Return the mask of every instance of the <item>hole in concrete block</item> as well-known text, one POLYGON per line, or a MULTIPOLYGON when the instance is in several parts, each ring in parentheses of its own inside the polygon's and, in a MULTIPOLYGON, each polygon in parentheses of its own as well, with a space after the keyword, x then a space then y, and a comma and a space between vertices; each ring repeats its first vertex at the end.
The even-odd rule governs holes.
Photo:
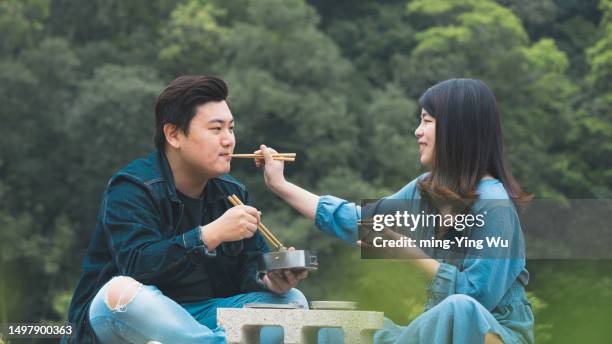
POLYGON ((284 329, 280 326, 265 326, 261 327, 260 336, 260 342, 265 343, 282 343, 284 338, 284 329))
POLYGON ((318 331, 318 342, 323 343, 339 343, 352 344, 350 343, 345 343, 344 338, 344 332, 342 328, 336 327, 330 327, 328 328, 320 328, 318 331))

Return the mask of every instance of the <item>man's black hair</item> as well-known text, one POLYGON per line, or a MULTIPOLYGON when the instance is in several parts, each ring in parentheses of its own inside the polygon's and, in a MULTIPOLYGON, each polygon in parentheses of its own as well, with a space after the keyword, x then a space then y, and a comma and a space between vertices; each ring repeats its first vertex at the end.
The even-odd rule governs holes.
POLYGON ((226 101, 228 96, 228 89, 226 83, 221 79, 213 76, 199 75, 193 76, 181 76, 172 81, 162 92, 157 99, 155 107, 155 121, 156 129, 154 140, 156 148, 163 151, 165 147, 166 139, 163 130, 165 124, 173 124, 181 130, 187 135, 190 123, 192 119, 197 112, 197 107, 211 101, 226 101))

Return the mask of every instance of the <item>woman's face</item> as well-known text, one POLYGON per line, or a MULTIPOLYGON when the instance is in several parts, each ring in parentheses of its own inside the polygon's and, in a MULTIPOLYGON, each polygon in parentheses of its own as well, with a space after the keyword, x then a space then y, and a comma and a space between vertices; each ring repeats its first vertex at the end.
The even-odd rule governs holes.
POLYGON ((436 119, 432 116, 424 109, 422 109, 421 114, 421 120, 419 125, 415 131, 419 146, 420 161, 422 165, 431 166, 434 160, 434 156, 436 125, 436 119))

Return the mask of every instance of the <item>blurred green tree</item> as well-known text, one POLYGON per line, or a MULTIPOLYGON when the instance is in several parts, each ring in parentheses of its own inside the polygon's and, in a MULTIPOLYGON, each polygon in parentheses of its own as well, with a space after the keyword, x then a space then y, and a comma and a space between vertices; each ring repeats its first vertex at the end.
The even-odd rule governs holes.
POLYGON ((13 55, 24 49, 30 48, 34 47, 44 34, 44 23, 49 15, 49 6, 50 0, 3 0, 0 4, 0 53, 13 55))
POLYGON ((94 227, 100 198, 106 183, 113 173, 135 158, 143 156, 153 148, 154 117, 153 113, 154 101, 164 84, 158 80, 156 71, 141 66, 127 66, 105 65, 96 68, 93 78, 80 81, 79 90, 65 119, 65 131, 72 149, 70 161, 65 162, 70 166, 69 182, 79 190, 80 196, 67 200, 69 207, 75 211, 72 215, 83 225, 80 247, 85 245, 94 227))
MULTIPOLYGON (((218 74, 230 83, 230 102, 237 121, 238 151, 251 151, 263 142, 280 150, 298 152, 297 162, 286 166, 288 178, 317 192, 333 194, 355 201, 391 194, 421 172, 414 143, 418 95, 434 83, 452 77, 473 77, 485 80, 499 98, 509 157, 519 180, 539 197, 609 197, 611 186, 610 143, 612 103, 611 1, 548 0, 535 2, 520 0, 430 0, 340 1, 156 0, 150 1, 4 0, 0 2, 0 188, 0 322, 21 320, 34 321, 65 319, 66 306, 77 278, 84 247, 93 229, 100 196, 109 177, 124 164, 152 149, 153 103, 164 84, 181 74, 218 74)), ((419 315, 424 297, 423 279, 404 263, 360 261, 359 251, 313 229, 313 223, 300 217, 266 190, 259 172, 247 161, 234 161, 233 171, 250 189, 256 206, 264 210, 264 220, 285 243, 319 251, 322 265, 302 286, 309 298, 358 299, 364 308, 383 310, 401 325, 419 315)), ((591 262, 562 269, 561 262, 530 262, 529 270, 534 277, 531 298, 537 313, 538 342, 575 342, 601 318, 608 316, 600 307, 609 299, 609 265, 591 262)))
POLYGON ((559 137, 534 134, 553 130, 557 132, 567 132, 572 120, 571 100, 577 91, 565 75, 568 64, 565 54, 558 49, 551 39, 543 39, 532 44, 519 19, 509 10, 492 1, 484 0, 440 1, 424 1, 414 0, 406 6, 415 28, 419 31, 416 36, 417 46, 407 55, 396 55, 394 62, 394 79, 413 97, 419 96, 426 88, 439 81, 455 77, 468 77, 482 79, 491 87, 498 99, 507 145, 507 153, 515 174, 525 184, 526 188, 541 197, 559 197, 562 192, 549 183, 546 166, 550 166, 557 157, 554 150, 560 141, 559 137), (555 116, 555 121, 549 121, 550 116, 555 116))
POLYGON ((612 145, 612 6, 611 0, 602 0, 599 6, 603 14, 598 39, 594 45, 586 51, 590 69, 586 77, 586 91, 583 95, 577 122, 572 128, 566 140, 566 150, 572 156, 571 163, 564 167, 573 170, 577 167, 584 178, 589 181, 587 190, 580 193, 571 189, 576 178, 574 173, 571 179, 565 180, 563 186, 575 193, 598 198, 610 198, 612 194, 612 145))

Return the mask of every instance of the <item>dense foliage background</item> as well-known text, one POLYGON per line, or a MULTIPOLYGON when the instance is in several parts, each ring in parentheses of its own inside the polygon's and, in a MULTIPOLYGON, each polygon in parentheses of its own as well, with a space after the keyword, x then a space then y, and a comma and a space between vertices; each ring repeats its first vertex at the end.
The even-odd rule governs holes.
MULTIPOLYGON (((507 151, 513 170, 526 189, 541 198, 612 198, 612 0, 452 0, 334 0, 130 0, 0 0, 0 315, 0 323, 62 321, 80 271, 80 263, 94 226, 98 203, 108 178, 121 166, 152 149, 154 98, 170 80, 181 74, 216 74, 229 82, 232 108, 237 124, 238 152, 250 152, 262 142, 284 151, 298 152, 299 160, 285 169, 290 180, 319 192, 355 200, 382 196, 398 189, 421 172, 414 136, 418 96, 433 83, 452 77, 473 77, 485 80, 496 94, 501 108, 507 151)), ((321 234, 266 190, 259 172, 247 161, 234 161, 233 173, 247 184, 268 225, 288 244, 319 251, 322 267, 300 287, 310 299, 358 300, 363 308, 381 310, 398 323, 405 324, 418 315, 425 299, 425 280, 408 262, 360 261, 358 251, 321 234)), ((548 261, 528 261, 532 281, 528 288, 536 313, 537 343, 606 343, 612 311, 612 263, 608 261, 548 261)))

